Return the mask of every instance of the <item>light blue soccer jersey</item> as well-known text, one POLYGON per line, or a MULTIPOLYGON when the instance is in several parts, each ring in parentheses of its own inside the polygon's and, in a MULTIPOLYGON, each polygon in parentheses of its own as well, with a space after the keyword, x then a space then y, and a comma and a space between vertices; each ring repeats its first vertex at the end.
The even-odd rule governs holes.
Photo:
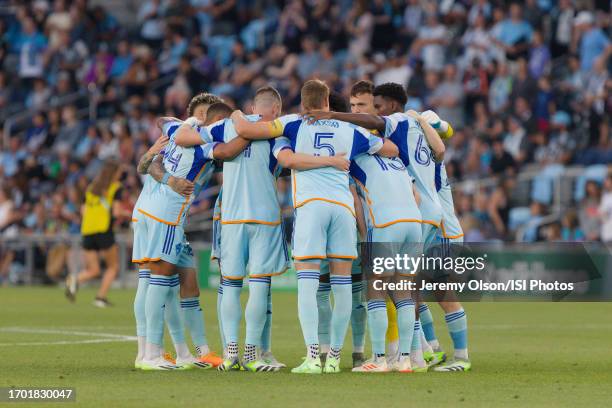
POLYGON ((213 152, 215 144, 208 136, 207 132, 202 128, 196 128, 202 136, 205 144, 191 147, 180 147, 174 141, 175 132, 183 123, 174 121, 163 124, 162 133, 170 138, 164 152, 163 165, 166 171, 175 177, 186 179, 193 182, 195 186, 194 191, 191 196, 186 198, 175 192, 167 185, 159 183, 153 183, 148 200, 141 204, 139 212, 161 222, 172 225, 183 225, 190 206, 202 189, 209 181, 213 172, 213 152))
POLYGON ((150 198, 151 191, 152 191, 155 184, 157 183, 150 174, 146 174, 144 177, 143 187, 134 206, 132 216, 132 220, 137 220, 142 214, 138 211, 142 206, 146 206, 148 201, 150 198))
POLYGON ((360 155, 351 160, 350 174, 356 182, 357 188, 366 208, 365 215, 369 225, 378 228, 382 228, 400 222, 421 222, 421 215, 412 190, 412 180, 401 160, 397 158, 387 158, 376 155, 360 155))
POLYGON ((458 238, 463 236, 463 231, 455 212, 454 203, 450 184, 447 175, 444 163, 437 163, 435 169, 435 182, 442 210, 443 220, 442 233, 444 238, 458 238))
POLYGON ((409 174, 415 179, 417 188, 421 197, 420 209, 423 222, 439 226, 442 219, 442 210, 435 186, 435 162, 423 130, 418 122, 407 114, 399 112, 383 118, 386 123, 385 136, 394 142, 399 148, 399 157, 407 169, 409 174))
MULTIPOLYGON (((285 138, 277 138, 268 140, 254 141, 242 152, 231 161, 225 161, 223 167, 223 209, 221 215, 222 224, 253 223, 269 225, 277 225, 281 223, 281 211, 277 196, 276 185, 276 178, 280 171, 276 158, 279 152, 285 148, 290 148, 289 141, 285 138)), ((215 142, 229 142, 237 136, 232 119, 225 119, 206 127, 207 131, 215 142)), ((261 118, 257 115, 252 115, 247 118, 252 121, 256 121, 261 118)))
MULTIPOLYGON (((299 115, 292 114, 279 117, 274 123, 282 130, 282 135, 288 138, 293 152, 319 156, 333 156, 345 153, 348 159, 353 159, 363 153, 374 154, 384 145, 382 139, 371 134, 365 129, 346 122, 334 120, 320 120, 311 125, 301 119, 299 115)), ((332 167, 324 167, 305 171, 292 170, 293 202, 295 209, 310 201, 319 200, 336 204, 346 207, 354 214, 353 197, 349 189, 349 174, 332 167)))

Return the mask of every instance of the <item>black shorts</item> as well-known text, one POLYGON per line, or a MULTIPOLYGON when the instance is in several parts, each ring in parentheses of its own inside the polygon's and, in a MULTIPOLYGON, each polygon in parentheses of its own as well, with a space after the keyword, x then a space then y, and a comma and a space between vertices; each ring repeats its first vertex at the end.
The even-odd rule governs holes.
POLYGON ((84 235, 82 243, 84 250, 92 250, 99 251, 108 249, 115 244, 114 234, 111 230, 107 232, 89 235, 84 235))

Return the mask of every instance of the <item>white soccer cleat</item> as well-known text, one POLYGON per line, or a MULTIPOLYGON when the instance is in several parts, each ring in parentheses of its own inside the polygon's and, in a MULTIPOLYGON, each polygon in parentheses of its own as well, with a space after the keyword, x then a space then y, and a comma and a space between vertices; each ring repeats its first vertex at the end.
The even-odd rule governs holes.
POLYGON ((279 369, 288 367, 283 363, 279 362, 273 355, 270 351, 265 352, 261 353, 260 358, 262 360, 267 364, 271 366, 279 369))
POLYGON ((179 369, 181 368, 168 362, 162 357, 158 357, 157 359, 153 360, 142 360, 140 364, 140 369, 147 371, 170 371, 179 369))
POLYGON ((410 358, 405 356, 400 356, 400 358, 393 364, 392 369, 394 371, 404 373, 412 373, 413 371, 411 363, 410 358))
POLYGON ((373 357, 366 361, 360 366, 353 368, 351 372, 367 372, 372 373, 387 372, 391 371, 387 363, 387 360, 383 357, 373 357))

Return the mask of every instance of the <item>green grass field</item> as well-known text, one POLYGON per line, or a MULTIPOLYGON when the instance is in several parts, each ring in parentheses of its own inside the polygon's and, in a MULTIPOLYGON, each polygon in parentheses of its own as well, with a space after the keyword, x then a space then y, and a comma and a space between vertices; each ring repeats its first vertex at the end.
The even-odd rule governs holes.
MULTIPOLYGON (((470 352, 474 370, 468 373, 386 374, 355 374, 348 372, 350 361, 350 346, 347 341, 343 363, 347 372, 336 375, 306 376, 293 375, 287 371, 276 373, 217 372, 212 370, 179 372, 141 372, 132 368, 137 343, 122 336, 133 336, 132 290, 114 291, 110 296, 117 306, 103 311, 90 305, 94 291, 81 291, 76 304, 68 304, 59 288, 0 288, 0 387, 76 387, 78 406, 107 407, 182 406, 331 406, 374 407, 417 406, 612 406, 612 303, 471 303, 465 305, 469 320, 470 352)), ((290 367, 299 364, 304 349, 296 311, 296 294, 276 293, 274 297, 273 350, 276 356, 290 367)), ((216 293, 207 290, 202 296, 206 317, 208 338, 214 350, 220 350, 215 308, 216 293)), ((447 350, 450 344, 439 308, 433 306, 438 334, 447 350)), ((40 405, 22 403, 18 406, 40 405)), ((64 405, 50 403, 43 406, 64 405)))

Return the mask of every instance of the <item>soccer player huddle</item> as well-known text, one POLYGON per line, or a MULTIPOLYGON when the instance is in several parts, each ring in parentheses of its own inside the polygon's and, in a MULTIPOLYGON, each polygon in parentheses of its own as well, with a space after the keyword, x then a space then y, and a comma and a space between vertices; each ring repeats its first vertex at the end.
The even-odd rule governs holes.
POLYGON ((144 370, 167 370, 216 367, 220 371, 244 370, 255 372, 277 371, 285 367, 271 352, 272 303, 271 280, 289 269, 290 261, 275 184, 282 167, 291 171, 294 218, 291 255, 298 279, 298 316, 306 347, 306 358, 291 373, 312 374, 340 372, 340 356, 349 324, 353 327, 353 372, 386 372, 467 371, 471 369, 467 348, 467 318, 460 303, 441 294, 434 294, 442 307, 454 348, 453 358, 448 360, 437 339, 430 310, 416 292, 375 290, 374 279, 400 283, 415 277, 400 270, 373 276, 365 259, 377 253, 377 243, 391 243, 394 250, 416 255, 432 246, 463 242, 463 234, 456 216, 443 162, 445 147, 443 140, 452 136, 452 127, 433 112, 403 111, 408 98, 402 86, 391 82, 374 87, 369 81, 359 81, 352 87, 349 112, 343 97, 332 93, 323 81, 309 79, 301 89, 301 114, 282 115, 282 99, 277 90, 269 86, 258 89, 254 97, 251 116, 233 110, 216 96, 204 93, 193 98, 188 108, 189 119, 159 118, 162 136, 141 159, 137 169, 146 179, 133 213, 134 245, 132 261, 139 265, 139 282, 134 304, 138 341, 135 366, 144 370), (211 178, 216 161, 223 161, 223 186, 215 205, 213 233, 213 257, 218 260, 221 273, 217 311, 223 346, 222 358, 211 352, 207 342, 192 251, 183 230, 190 205, 211 178), (242 356, 239 347, 239 330, 242 311, 240 296, 244 279, 248 277, 249 295, 245 309, 246 333, 242 356), (167 326, 176 350, 176 359, 163 352, 164 322, 167 326), (372 346, 372 358, 364 359, 366 323, 372 346), (183 334, 187 327, 198 356, 192 355, 183 334))

